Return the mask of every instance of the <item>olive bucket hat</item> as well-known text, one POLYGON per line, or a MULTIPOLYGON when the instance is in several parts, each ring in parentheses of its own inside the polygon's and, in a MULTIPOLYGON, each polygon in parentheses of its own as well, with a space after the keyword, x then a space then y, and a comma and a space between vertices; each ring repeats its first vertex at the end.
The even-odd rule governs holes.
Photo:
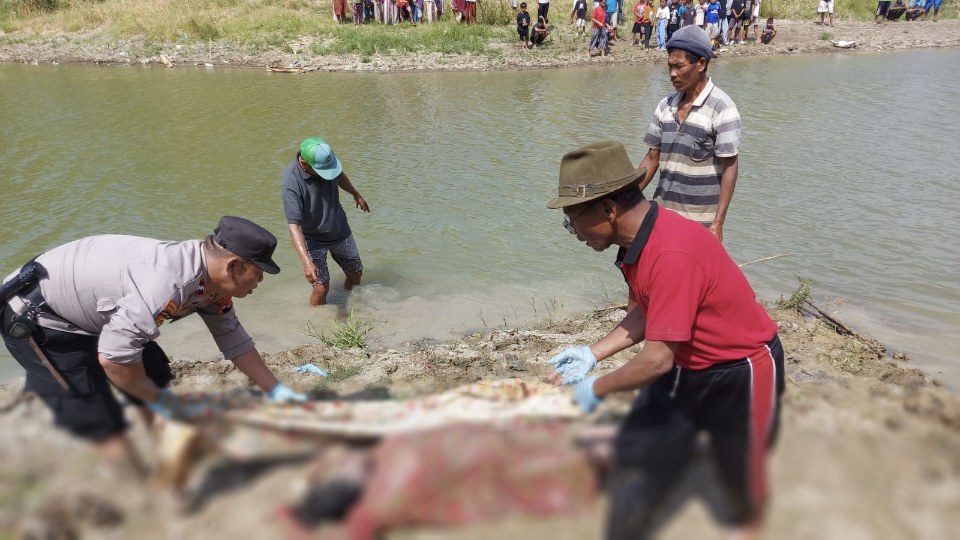
POLYGON ((587 145, 567 153, 562 157, 559 174, 558 197, 547 203, 547 208, 554 209, 576 205, 608 195, 639 182, 646 172, 646 168, 635 168, 632 163, 623 144, 615 141, 602 141, 587 145))

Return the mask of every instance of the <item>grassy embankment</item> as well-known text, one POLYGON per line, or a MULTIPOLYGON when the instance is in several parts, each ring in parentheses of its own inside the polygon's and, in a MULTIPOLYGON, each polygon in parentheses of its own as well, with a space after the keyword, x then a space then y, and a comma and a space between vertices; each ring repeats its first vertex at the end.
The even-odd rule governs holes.
MULTIPOLYGON (((17 37, 0 37, 0 43, 30 34, 35 39, 57 34, 86 33, 113 39, 139 38, 143 40, 145 57, 158 53, 164 44, 226 43, 252 53, 274 50, 297 52, 294 41, 305 36, 314 38, 306 52, 314 55, 436 52, 499 55, 503 44, 515 42, 514 17, 508 0, 480 0, 478 10, 479 25, 469 26, 452 22, 448 10, 443 23, 416 27, 367 25, 360 28, 333 24, 331 4, 327 1, 284 0, 0 0, 0 32, 17 32, 17 37)), ((817 0, 764 0, 762 15, 779 19, 814 20, 817 0)), ((836 2, 838 20, 871 20, 875 9, 876 0, 843 0, 836 2)), ((942 17, 956 17, 958 0, 947 0, 941 13, 942 17)), ((565 20, 567 1, 555 2, 554 12, 565 20)), ((628 13, 635 0, 627 0, 628 13)))

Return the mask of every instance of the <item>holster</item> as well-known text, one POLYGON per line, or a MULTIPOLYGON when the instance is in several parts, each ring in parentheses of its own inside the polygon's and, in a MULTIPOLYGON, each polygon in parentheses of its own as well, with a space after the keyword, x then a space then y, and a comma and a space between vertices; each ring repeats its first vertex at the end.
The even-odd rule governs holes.
POLYGON ((36 314, 34 310, 29 308, 25 310, 20 314, 16 314, 9 307, 5 307, 2 312, 2 330, 5 335, 15 339, 24 339, 33 334, 37 327, 36 314))
POLYGON ((0 307, 3 307, 2 328, 3 333, 15 339, 23 339, 29 336, 37 329, 37 313, 47 307, 39 289, 39 280, 47 275, 45 268, 37 262, 32 260, 22 267, 19 273, 0 286, 0 307), (6 305, 10 299, 18 295, 23 297, 26 307, 18 315, 6 305))

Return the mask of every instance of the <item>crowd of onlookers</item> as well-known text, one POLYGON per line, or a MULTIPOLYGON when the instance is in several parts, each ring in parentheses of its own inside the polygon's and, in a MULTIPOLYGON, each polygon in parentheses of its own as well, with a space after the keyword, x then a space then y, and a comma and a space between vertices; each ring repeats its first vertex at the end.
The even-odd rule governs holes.
MULTIPOLYGON (((645 49, 651 48, 651 39, 655 39, 655 49, 661 51, 666 50, 666 44, 674 32, 686 26, 698 26, 706 31, 711 40, 715 53, 722 47, 746 42, 750 37, 750 28, 753 27, 753 39, 764 44, 771 44, 777 33, 772 17, 761 23, 760 12, 761 0, 637 0, 633 7, 633 46, 642 44, 645 49)), ((608 53, 611 42, 624 39, 618 35, 618 27, 625 24, 623 0, 595 0, 593 11, 590 15, 593 25, 590 48, 590 53, 604 56, 608 53)), ((575 18, 578 30, 582 28, 585 15, 584 0, 574 0, 574 7, 570 16, 575 18)))
MULTIPOLYGON (((334 21, 341 24, 352 23, 357 26, 365 23, 396 24, 408 23, 414 26, 425 21, 429 23, 443 19, 445 11, 443 0, 352 0, 352 11, 347 0, 332 0, 334 21)), ((452 0, 449 5, 449 11, 456 20, 471 24, 476 24, 477 0, 452 0)))
MULTIPOLYGON (((741 44, 749 39, 751 26, 754 41, 770 45, 778 33, 773 18, 760 19, 761 0, 636 0, 632 7, 632 26, 633 44, 649 49, 653 38, 656 50, 666 50, 666 43, 674 32, 685 26, 695 25, 704 28, 711 40, 715 53, 725 46, 741 44)), ((477 23, 477 0, 450 0, 445 10, 444 0, 332 0, 334 20, 339 23, 359 25, 370 22, 389 24, 431 22, 442 19, 448 12, 455 20, 468 24, 477 23)), ((627 0, 574 0, 569 15, 570 22, 575 24, 578 35, 584 33, 588 21, 592 24, 589 53, 605 56, 613 42, 624 40, 619 34, 621 28, 628 24, 624 11, 627 0)), ((510 1, 515 14, 520 48, 536 48, 545 41, 552 29, 549 18, 550 0, 537 0, 536 20, 527 9, 527 2, 510 1)), ((942 0, 879 0, 875 18, 878 23, 884 20, 924 20, 933 10, 933 21, 937 20, 942 0)), ((818 0, 819 24, 833 26, 834 0, 818 0)))
POLYGON ((925 20, 930 11, 933 11, 933 20, 937 21, 942 0, 908 0, 909 3, 905 3, 904 0, 879 0, 875 17, 875 22, 880 23, 886 20, 894 21, 903 18, 908 21, 919 20, 925 20))

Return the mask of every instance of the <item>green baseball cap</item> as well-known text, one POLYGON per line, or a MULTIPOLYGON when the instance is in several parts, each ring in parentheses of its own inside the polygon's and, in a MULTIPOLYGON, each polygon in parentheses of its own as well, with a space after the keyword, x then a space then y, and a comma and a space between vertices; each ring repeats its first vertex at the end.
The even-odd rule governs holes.
POLYGON ((329 144, 321 138, 317 137, 305 138, 300 146, 300 154, 302 159, 322 178, 326 180, 335 180, 342 172, 342 166, 329 144))

